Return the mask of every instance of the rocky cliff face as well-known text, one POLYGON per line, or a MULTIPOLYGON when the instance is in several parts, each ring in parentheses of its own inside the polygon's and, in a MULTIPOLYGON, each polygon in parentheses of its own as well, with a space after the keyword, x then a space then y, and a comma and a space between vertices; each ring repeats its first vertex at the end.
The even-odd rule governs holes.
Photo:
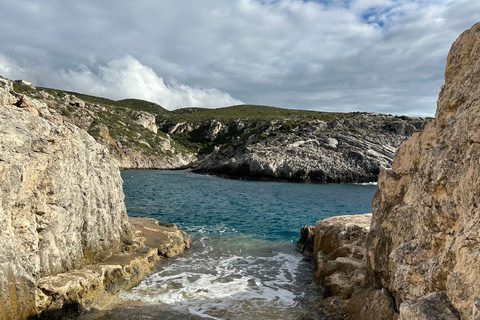
POLYGON ((447 318, 478 319, 480 315, 480 267, 480 190, 478 186, 480 179, 480 24, 476 24, 460 36, 454 43, 448 56, 445 74, 445 84, 440 92, 435 120, 427 126, 422 134, 416 134, 400 147, 394 159, 392 169, 383 171, 378 182, 378 189, 372 203, 373 213, 372 227, 368 239, 368 271, 367 284, 377 288, 386 288, 393 296, 402 319, 426 319, 426 314, 443 310, 450 312, 447 318))
POLYGON ((103 260, 132 242, 132 230, 127 218, 120 174, 114 160, 109 155, 107 150, 84 131, 62 119, 60 115, 49 109, 45 103, 13 93, 11 81, 0 79, 0 240, 0 319, 26 318, 37 312, 37 282, 42 276, 53 275, 80 267, 88 263, 103 260))
MULTIPOLYGON (((290 120, 273 121, 263 128, 255 128, 243 127, 238 134, 237 141, 217 147, 214 152, 198 162, 193 171, 201 173, 211 173, 231 177, 296 181, 335 182, 367 182, 376 181, 381 167, 390 167, 396 148, 412 134, 422 129, 427 120, 416 118, 407 118, 361 113, 352 113, 344 118, 327 121, 317 120, 290 120), (242 141, 241 136, 249 137, 242 141)), ((217 124, 207 136, 213 141, 220 131, 217 124)), ((235 124, 224 127, 227 133, 237 129, 235 124)))
POLYGON ((75 95, 58 90, 45 88, 36 88, 30 85, 15 83, 13 89, 25 96, 45 103, 49 109, 57 112, 66 120, 86 131, 98 142, 106 146, 112 156, 121 168, 128 169, 176 169, 186 167, 197 159, 194 153, 186 149, 181 145, 174 142, 169 135, 158 131, 157 118, 163 112, 168 111, 155 104, 139 100, 128 100, 116 101, 79 94, 75 95), (140 110, 144 108, 152 112, 140 110))
POLYGON ((58 112, 67 120, 88 132, 98 142, 106 146, 121 168, 162 169, 174 169, 194 167, 196 172, 235 178, 330 182, 361 182, 376 181, 381 167, 390 167, 395 149, 415 132, 421 130, 427 121, 424 119, 362 113, 331 113, 285 109, 263 106, 237 106, 215 109, 187 108, 173 111, 169 111, 156 104, 140 100, 130 99, 117 101, 45 88, 37 88, 21 83, 15 83, 14 89, 26 96, 44 102, 49 108, 58 112))

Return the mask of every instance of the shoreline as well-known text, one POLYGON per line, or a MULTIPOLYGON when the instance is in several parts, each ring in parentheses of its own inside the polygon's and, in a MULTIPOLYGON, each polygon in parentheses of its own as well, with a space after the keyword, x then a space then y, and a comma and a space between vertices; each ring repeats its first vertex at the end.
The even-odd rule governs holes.
POLYGON ((204 172, 196 172, 193 167, 184 167, 180 168, 124 168, 120 169, 120 172, 125 172, 133 170, 146 171, 150 170, 155 171, 188 171, 194 174, 205 176, 209 176, 227 179, 245 181, 268 182, 283 182, 297 184, 295 183, 328 184, 346 184, 369 185, 376 185, 378 181, 367 181, 341 182, 330 182, 314 181, 306 180, 284 179, 273 178, 269 177, 246 175, 239 176, 235 175, 229 175, 212 173, 204 172))
POLYGON ((115 296, 120 290, 130 288, 138 284, 153 267, 156 262, 162 259, 172 257, 180 254, 190 247, 190 239, 185 232, 180 230, 174 225, 165 225, 152 218, 141 218, 129 217, 128 219, 134 229, 133 248, 128 251, 116 254, 99 263, 92 264, 79 269, 41 278, 37 286, 37 296, 39 315, 31 319, 48 319, 68 316, 77 317, 88 314, 92 311, 98 311, 107 310, 114 302, 115 296))

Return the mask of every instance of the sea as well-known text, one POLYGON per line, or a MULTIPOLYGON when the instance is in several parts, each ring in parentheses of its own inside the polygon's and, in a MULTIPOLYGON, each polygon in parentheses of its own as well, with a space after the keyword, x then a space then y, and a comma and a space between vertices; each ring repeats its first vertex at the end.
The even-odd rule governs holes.
POLYGON ((376 184, 328 184, 255 181, 225 179, 214 176, 195 174, 187 170, 166 171, 148 170, 129 170, 122 172, 127 212, 129 216, 152 217, 164 223, 173 223, 188 233, 192 240, 192 247, 182 255, 159 262, 151 273, 137 286, 120 294, 122 299, 165 304, 176 310, 185 312, 208 319, 296 319, 298 315, 304 313, 312 303, 321 298, 321 289, 313 283, 313 261, 299 252, 296 248, 300 227, 331 216, 371 212, 370 203, 376 189, 376 184))

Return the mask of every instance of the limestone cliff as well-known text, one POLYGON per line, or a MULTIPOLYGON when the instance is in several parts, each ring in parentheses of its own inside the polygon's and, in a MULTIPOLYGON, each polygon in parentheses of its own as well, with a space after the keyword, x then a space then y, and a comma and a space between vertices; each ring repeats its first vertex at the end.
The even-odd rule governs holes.
POLYGON ((367 284, 377 288, 385 288, 391 293, 400 312, 401 319, 424 319, 426 314, 444 310, 449 313, 443 319, 480 319, 480 311, 480 205, 480 98, 480 24, 476 24, 460 36, 453 44, 448 57, 445 72, 445 82, 439 96, 435 120, 427 126, 422 134, 416 134, 400 147, 394 159, 392 169, 383 171, 379 179, 377 192, 372 202, 373 216, 371 231, 368 238, 368 271, 367 284))
POLYGON ((283 119, 269 122, 265 125, 245 125, 238 131, 236 122, 220 129, 218 125, 206 135, 213 141, 224 130, 229 134, 236 133, 237 139, 215 148, 213 152, 198 162, 195 166, 194 172, 216 174, 229 177, 294 181, 337 182, 367 182, 376 181, 381 167, 390 167, 396 148, 412 134, 422 129, 426 122, 425 119, 362 113, 339 114, 330 119, 321 120, 283 119))
POLYGON ((176 169, 186 167, 197 159, 194 153, 179 144, 174 142, 169 135, 158 130, 157 118, 168 112, 160 106, 146 101, 131 99, 117 101, 96 97, 46 88, 36 87, 15 82, 13 88, 17 93, 29 98, 45 103, 49 109, 55 111, 62 116, 64 120, 68 121, 86 131, 98 142, 106 146, 112 156, 121 168, 130 169, 134 168, 143 169, 176 169))
MULTIPOLYGON (((77 313, 88 309, 94 303, 98 309, 103 298, 137 284, 159 259, 180 253, 191 244, 189 237, 173 225, 161 225, 153 219, 127 218, 121 179, 116 160, 111 157, 106 147, 98 143, 87 132, 72 124, 70 118, 66 119, 43 101, 13 91, 12 82, 0 77, 0 320, 24 319, 41 313, 47 317, 64 318, 66 308, 77 313)), ((83 101, 71 96, 64 97, 79 108, 85 107, 83 101)), ((136 118, 148 126, 152 124, 151 118, 141 114, 136 118)))
POLYGON ((88 132, 97 141, 105 146, 121 168, 162 169, 194 168, 195 172, 235 178, 330 182, 363 182, 376 181, 381 167, 390 167, 394 152, 398 146, 415 132, 421 130, 427 119, 355 112, 351 113, 336 113, 285 109, 265 106, 245 105, 213 109, 187 108, 169 111, 154 103, 133 99, 115 101, 107 99, 53 89, 37 87, 16 82, 13 89, 28 97, 44 102, 49 108, 58 112, 67 120, 88 132))
MULTIPOLYGON (((317 304, 303 319, 383 319, 387 320, 438 319, 480 319, 480 205, 480 133, 480 22, 461 35, 453 44, 448 56, 445 72, 445 83, 440 92, 435 119, 425 127, 422 133, 416 133, 397 150, 391 169, 383 169, 379 178, 377 191, 372 202, 373 214, 370 229, 364 244, 365 235, 348 232, 348 220, 326 220, 317 223, 313 237, 315 242, 313 251, 316 263, 315 280, 323 285, 328 297, 317 304), (326 244, 331 243, 333 238, 338 248, 353 242, 366 250, 366 264, 349 270, 363 270, 367 274, 363 280, 355 276, 341 278, 343 271, 332 266, 341 266, 345 259, 337 263, 338 257, 348 257, 352 252, 351 248, 333 251, 326 244)), ((304 232, 302 239, 311 241, 312 235, 304 232)))
POLYGON ((127 218, 122 189, 122 181, 115 163, 106 150, 84 131, 71 124, 63 122, 62 117, 48 109, 44 103, 17 95, 12 90, 11 82, 0 79, 0 234, 0 319, 24 318, 36 312, 36 283, 39 278, 46 275, 52 275, 77 268, 87 263, 102 260, 118 251, 131 242, 132 232, 127 218))

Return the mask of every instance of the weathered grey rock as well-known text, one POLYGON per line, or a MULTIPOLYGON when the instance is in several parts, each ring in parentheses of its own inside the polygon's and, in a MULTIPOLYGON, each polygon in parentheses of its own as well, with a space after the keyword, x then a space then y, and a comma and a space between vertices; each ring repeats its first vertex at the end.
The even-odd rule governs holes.
MULTIPOLYGON (((267 179, 295 181, 338 182, 367 182, 376 181, 381 167, 390 167, 395 150, 399 145, 409 137, 412 132, 420 130, 426 122, 424 119, 410 119, 406 120, 385 115, 363 114, 356 114, 350 119, 334 120, 327 130, 327 124, 322 121, 306 121, 300 126, 283 130, 282 121, 272 121, 269 128, 265 129, 263 133, 250 132, 248 127, 240 133, 249 139, 238 146, 227 145, 221 146, 219 152, 212 153, 201 160, 195 165, 195 172, 202 173, 211 173, 229 177, 236 177, 256 179, 267 179)), ((215 132, 219 131, 220 127, 214 126, 215 132)), ((216 135, 208 134, 211 138, 216 135)))
POLYGON ((372 203, 373 215, 372 228, 368 238, 368 284, 377 288, 385 288, 391 292, 402 312, 411 319, 426 319, 426 313, 422 311, 436 296, 428 295, 433 292, 447 292, 442 297, 443 305, 451 304, 463 319, 474 319, 480 290, 480 232, 479 223, 480 192, 478 186, 480 179, 480 169, 478 160, 480 156, 480 85, 480 23, 463 33, 454 43, 448 56, 445 74, 445 84, 440 92, 435 121, 426 126, 422 134, 416 134, 399 148, 393 162, 392 170, 384 170, 379 179, 377 192, 372 203))
MULTIPOLYGON (((42 110, 55 116, 60 116, 60 122, 67 121, 86 131, 102 144, 107 147, 111 155, 122 169, 138 168, 143 169, 178 169, 186 167, 197 160, 196 154, 173 141, 169 135, 158 131, 155 115, 148 112, 130 109, 121 104, 112 106, 116 102, 108 102, 104 105, 84 101, 73 95, 54 90, 45 91, 40 88, 29 87, 27 90, 28 96, 14 92, 10 81, 5 79, 5 83, 10 83, 7 91, 11 92, 12 101, 6 101, 2 104, 11 104, 15 103, 18 107, 26 109, 35 115, 42 110), (40 103, 43 107, 37 108, 40 103)), ((57 123, 46 115, 39 113, 38 115, 51 121, 57 123)))
POLYGON ((210 140, 211 141, 215 140, 217 136, 224 128, 224 126, 219 122, 215 120, 210 122, 208 129, 206 133, 206 138, 210 140))
POLYGON ((451 304, 447 296, 446 292, 434 292, 426 295, 416 302, 408 301, 403 302, 400 306, 400 313, 399 320, 408 320, 412 319, 425 320, 435 320, 439 319, 446 320, 456 320, 460 319, 457 313, 451 304))
POLYGON ((141 125, 145 128, 155 133, 159 132, 158 131, 158 127, 156 123, 156 119, 154 115, 150 113, 142 111, 133 111, 132 114, 135 120, 135 122, 141 125))
POLYGON ((61 117, 49 111, 45 104, 25 97, 21 98, 11 92, 11 84, 1 79, 0 100, 3 104, 0 108, 0 237, 2 245, 0 249, 0 318, 5 319, 25 318, 36 313, 36 283, 40 277, 59 273, 78 268, 86 264, 104 259, 128 245, 132 239, 131 227, 127 219, 121 180, 117 166, 106 150, 84 131, 73 125, 61 122, 61 117))
POLYGON ((297 248, 301 251, 306 255, 311 256, 313 255, 314 243, 315 227, 310 225, 306 225, 301 228, 300 232, 301 236, 297 242, 297 248))

